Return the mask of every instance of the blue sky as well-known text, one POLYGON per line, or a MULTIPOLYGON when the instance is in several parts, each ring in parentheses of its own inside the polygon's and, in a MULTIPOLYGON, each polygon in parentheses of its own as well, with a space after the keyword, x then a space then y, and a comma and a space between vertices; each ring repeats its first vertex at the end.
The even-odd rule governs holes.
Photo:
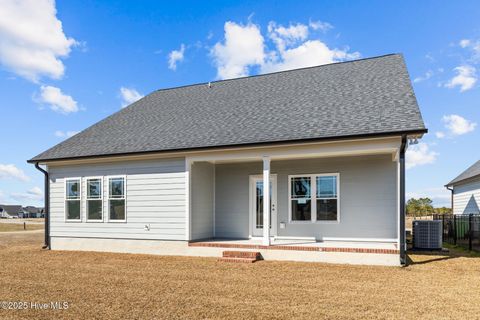
POLYGON ((408 149, 407 196, 431 196, 437 205, 449 205, 449 193, 444 190, 443 185, 480 158, 480 88, 477 80, 480 69, 480 4, 475 1, 405 1, 398 3, 391 1, 201 1, 196 2, 120 1, 66 1, 28 0, 15 2, 6 0, 0 8, 0 150, 0 203, 42 204, 43 176, 25 161, 30 158, 120 109, 124 105, 157 89, 219 79, 393 53, 403 53, 411 76, 418 101, 429 132, 419 144, 408 149))

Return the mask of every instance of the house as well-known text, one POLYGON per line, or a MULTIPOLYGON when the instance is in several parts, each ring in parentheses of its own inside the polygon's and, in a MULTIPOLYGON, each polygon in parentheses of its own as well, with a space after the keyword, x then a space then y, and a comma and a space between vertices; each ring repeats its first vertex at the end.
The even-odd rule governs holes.
POLYGON ((446 185, 447 189, 451 190, 451 194, 452 210, 453 214, 480 214, 480 160, 479 160, 446 185))
POLYGON ((218 256, 228 249, 256 250, 266 259, 397 265, 405 262, 405 151, 409 139, 419 139, 427 132, 419 110, 403 58, 397 54, 378 57, 156 91, 30 160, 46 177, 47 232, 45 242, 54 250, 83 250, 201 256, 218 256))
POLYGON ((23 209, 25 213, 25 217, 28 218, 39 218, 43 217, 44 209, 39 207, 31 206, 27 206, 23 208, 23 209))
POLYGON ((25 212, 24 211, 21 205, 4 205, 0 204, 0 217, 3 218, 23 218, 25 212))

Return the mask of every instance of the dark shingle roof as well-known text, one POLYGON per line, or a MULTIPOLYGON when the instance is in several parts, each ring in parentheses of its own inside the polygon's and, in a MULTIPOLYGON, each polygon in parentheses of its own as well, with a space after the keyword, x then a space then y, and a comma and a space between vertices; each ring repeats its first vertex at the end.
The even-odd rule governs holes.
POLYGON ((450 186, 471 178, 478 176, 480 176, 480 160, 478 161, 468 168, 458 176, 447 184, 447 186, 450 186))
POLYGON ((425 128, 402 56, 397 54, 372 58, 228 80, 213 82, 211 86, 200 84, 156 91, 30 160, 30 162, 81 157, 227 146, 300 140, 321 139, 399 132, 426 132, 425 128))
POLYGON ((2 208, 5 213, 5 211, 11 216, 18 216, 19 213, 23 213, 23 209, 21 205, 1 205, 0 203, 0 208, 2 208))
POLYGON ((35 214, 38 213, 43 213, 43 209, 44 208, 31 206, 27 206, 23 208, 23 210, 29 213, 35 214))

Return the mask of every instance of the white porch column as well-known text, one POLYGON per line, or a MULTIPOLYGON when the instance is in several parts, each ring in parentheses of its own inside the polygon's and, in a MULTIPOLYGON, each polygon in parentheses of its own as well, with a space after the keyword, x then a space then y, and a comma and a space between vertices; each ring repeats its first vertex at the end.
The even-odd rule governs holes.
POLYGON ((185 219, 186 217, 185 226, 185 241, 191 241, 192 227, 191 223, 192 219, 191 201, 192 197, 192 186, 191 182, 192 172, 192 163, 194 162, 187 158, 185 160, 185 189, 186 193, 185 198, 185 219))
POLYGON ((264 155, 263 160, 263 245, 270 245, 270 186, 270 157, 264 155))

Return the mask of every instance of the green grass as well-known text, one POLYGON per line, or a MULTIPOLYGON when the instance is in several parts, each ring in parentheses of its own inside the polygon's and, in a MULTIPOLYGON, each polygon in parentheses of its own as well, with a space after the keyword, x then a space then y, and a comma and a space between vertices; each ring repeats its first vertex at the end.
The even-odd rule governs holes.
POLYGON ((472 251, 470 251, 466 248, 462 246, 455 245, 443 242, 443 248, 449 249, 453 254, 459 254, 463 256, 476 257, 480 257, 480 252, 472 251))

